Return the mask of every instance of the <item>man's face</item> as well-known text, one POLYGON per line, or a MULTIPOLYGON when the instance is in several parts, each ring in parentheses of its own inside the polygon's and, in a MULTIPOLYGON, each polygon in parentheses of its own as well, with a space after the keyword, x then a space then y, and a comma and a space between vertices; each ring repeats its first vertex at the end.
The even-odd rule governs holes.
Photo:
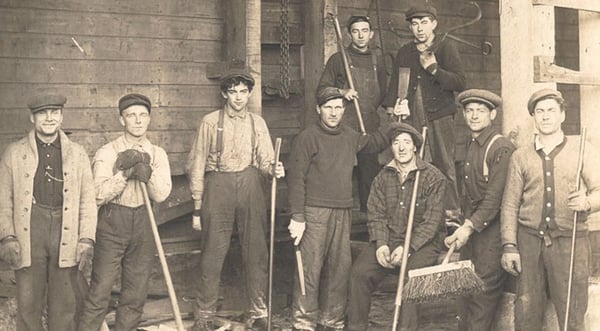
POLYGON ((561 125, 565 119, 565 114, 556 100, 552 99, 546 99, 537 102, 535 106, 533 114, 535 125, 540 134, 546 135, 550 135, 560 131, 561 125))
POLYGON ((251 92, 247 85, 243 83, 240 83, 232 87, 228 88, 226 92, 221 92, 222 96, 226 99, 226 102, 229 107, 235 111, 241 111, 245 109, 249 100, 251 92))
POLYGON ((427 42, 431 42, 433 38, 435 28, 437 27, 437 20, 430 18, 432 17, 426 16, 428 17, 420 17, 422 18, 416 17, 411 19, 409 23, 409 28, 417 41, 422 43, 427 42))
POLYGON ((334 128, 338 127, 342 119, 345 110, 343 98, 337 98, 328 101, 322 105, 317 107, 317 112, 320 116, 320 121, 330 128, 334 128))
POLYGON ((63 118, 62 109, 46 109, 34 113, 30 115, 30 121, 34 124, 34 128, 37 134, 41 136, 50 137, 56 135, 61 126, 63 118))
POLYGON ((411 162, 415 156, 417 149, 414 143, 411 135, 407 133, 401 133, 393 139, 391 144, 391 148, 393 152, 394 158, 398 163, 403 164, 407 164, 411 162))
POLYGON ((365 51, 368 49, 369 43, 375 33, 372 31, 368 22, 357 22, 351 25, 350 34, 354 48, 360 51, 365 51))
POLYGON ((144 136, 149 126, 150 122, 150 114, 148 110, 145 106, 141 105, 132 105, 122 111, 120 119, 121 124, 125 127, 126 133, 134 137, 138 138, 144 136))
POLYGON ((472 102, 465 105, 463 110, 463 114, 466 122, 468 126, 472 133, 478 133, 482 131, 488 127, 492 125, 492 121, 496 116, 497 113, 495 109, 491 110, 484 104, 476 102, 472 102))

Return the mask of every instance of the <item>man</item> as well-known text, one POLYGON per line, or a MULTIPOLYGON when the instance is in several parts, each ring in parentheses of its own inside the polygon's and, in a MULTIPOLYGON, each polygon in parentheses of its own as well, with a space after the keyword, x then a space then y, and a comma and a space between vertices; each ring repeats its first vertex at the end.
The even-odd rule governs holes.
POLYGON ((142 186, 146 184, 149 197, 155 204, 164 201, 170 193, 172 187, 169 164, 166 152, 160 147, 152 144, 147 137, 147 130, 150 123, 151 103, 146 96, 134 93, 123 96, 119 101, 119 121, 124 128, 123 135, 101 147, 96 153, 93 163, 94 180, 96 189, 96 204, 100 206, 97 233, 96 253, 93 260, 93 269, 90 287, 78 328, 81 331, 98 331, 107 312, 112 287, 120 273, 121 284, 120 297, 116 313, 115 331, 135 330, 142 314, 155 255, 155 246, 148 213, 145 206, 142 186))
MULTIPOLYGON (((420 171, 413 229, 407 265, 408 270, 430 266, 435 264, 443 246, 442 242, 445 234, 443 215, 443 200, 447 184, 446 179, 438 169, 417 157, 417 151, 422 148, 423 138, 414 128, 406 124, 402 124, 390 133, 391 147, 394 159, 387 164, 373 181, 368 203, 368 225, 370 245, 362 251, 352 267, 350 286, 348 317, 348 330, 368 330, 368 318, 372 293, 386 275, 397 275, 402 261, 412 194, 416 173, 420 171)), ((415 305, 403 303, 401 310, 400 330, 417 330, 418 322, 417 310, 415 305)))
POLYGON ((438 24, 436 9, 428 4, 424 4, 410 8, 405 15, 414 36, 414 40, 402 46, 395 57, 391 78, 387 93, 383 101, 383 105, 389 113, 397 113, 415 128, 428 127, 430 135, 428 141, 432 163, 443 172, 449 181, 445 206, 448 217, 455 218, 459 215, 458 193, 454 158, 456 137, 455 132, 454 116, 456 109, 453 92, 465 90, 466 79, 459 53, 454 45, 446 39, 441 39, 435 35, 435 30, 438 24), (399 70, 407 68, 410 72, 407 98, 408 108, 403 106, 406 101, 400 100, 398 93, 399 77, 399 70))
POLYGON ((587 214, 600 210, 600 174, 595 168, 600 163, 600 159, 594 146, 586 145, 581 176, 582 188, 576 191, 577 163, 579 151, 579 139, 565 136, 561 128, 566 116, 564 99, 558 90, 542 89, 532 94, 528 102, 528 111, 533 118, 537 133, 531 144, 518 148, 512 155, 502 204, 501 235, 504 251, 501 262, 504 269, 518 278, 515 311, 515 330, 541 330, 547 297, 551 300, 556 310, 561 330, 567 322, 570 331, 584 330, 584 316, 587 309, 590 254, 587 219, 587 214), (576 238, 573 281, 569 321, 564 321, 565 317, 574 212, 577 212, 576 238))
POLYGON ((0 161, 0 238, 3 259, 15 270, 17 290, 17 331, 43 331, 42 314, 46 305, 48 315, 48 330, 53 331, 75 330, 77 306, 79 294, 76 283, 78 268, 82 269, 91 262, 97 221, 93 182, 89 158, 83 147, 71 141, 61 129, 63 118, 63 107, 67 100, 63 95, 41 95, 32 99, 28 105, 31 112, 30 119, 34 127, 27 136, 7 147, 0 161))
MULTIPOLYGON (((317 93, 328 87, 339 88, 345 99, 351 102, 353 98, 358 99, 366 132, 372 133, 377 130, 380 120, 378 109, 381 103, 385 89, 387 78, 383 59, 377 56, 374 51, 370 49, 369 44, 374 34, 371 28, 369 17, 365 16, 351 16, 348 21, 347 28, 351 41, 350 47, 345 48, 356 90, 349 88, 341 52, 333 54, 329 59, 323 72, 318 86, 317 93)), ((358 165, 357 169, 360 206, 361 211, 366 211, 366 205, 371 183, 381 168, 377 160, 377 154, 371 153, 360 153, 358 157, 358 165)), ((358 130, 358 120, 353 104, 347 110, 343 122, 358 130)))
POLYGON ((294 141, 289 159, 288 192, 292 217, 289 227, 290 233, 302 253, 305 277, 306 295, 301 295, 297 275, 295 279, 293 306, 293 326, 295 330, 315 330, 318 324, 328 330, 343 330, 347 295, 349 273, 351 265, 350 244, 351 210, 353 205, 352 188, 352 174, 357 152, 371 153, 381 151, 388 145, 385 133, 388 128, 381 128, 370 135, 362 135, 355 130, 341 123, 345 111, 343 94, 336 88, 330 87, 321 90, 317 97, 319 121, 300 132, 294 141))
POLYGON ((248 104, 255 82, 254 78, 244 70, 232 70, 221 79, 220 90, 225 102, 223 108, 206 115, 201 122, 191 152, 188 167, 192 197, 194 201, 193 228, 201 232, 202 253, 200 259, 199 272, 195 286, 196 295, 195 310, 196 323, 195 330, 214 330, 211 318, 216 312, 221 271, 230 244, 233 227, 236 224, 241 245, 244 279, 246 286, 248 305, 246 325, 256 330, 267 329, 267 309, 266 300, 268 257, 266 240, 267 224, 265 193, 263 187, 263 178, 272 176, 283 177, 285 173, 282 162, 274 166, 274 152, 268 128, 263 118, 249 110, 248 104))
POLYGON ((501 104, 501 98, 488 90, 470 89, 459 94, 456 99, 463 107, 463 115, 471 134, 471 139, 467 141, 467 148, 464 169, 463 191, 464 199, 462 206, 465 218, 464 223, 450 236, 445 239, 445 243, 448 247, 453 244, 460 250, 461 260, 472 260, 477 273, 485 283, 485 289, 483 293, 461 298, 459 317, 459 329, 466 331, 480 331, 491 330, 493 321, 507 276, 500 264, 502 249, 500 237, 500 209, 510 157, 515 148, 510 141, 498 133, 491 124, 497 115, 497 109, 501 104))

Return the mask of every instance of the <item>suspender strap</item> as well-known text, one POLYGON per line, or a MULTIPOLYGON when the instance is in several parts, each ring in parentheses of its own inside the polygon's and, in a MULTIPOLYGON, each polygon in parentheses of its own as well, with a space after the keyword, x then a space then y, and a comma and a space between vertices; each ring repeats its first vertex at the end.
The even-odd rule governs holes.
POLYGON ((219 117, 217 127, 217 171, 221 171, 221 157, 223 149, 223 137, 224 115, 224 111, 223 109, 219 111, 219 117))
MULTIPOLYGON (((378 78, 377 67, 377 57, 375 53, 376 52, 371 52, 372 64, 375 81, 378 81, 379 77, 378 78)), ((351 70, 354 69, 354 66, 350 55, 348 54, 347 58, 349 66, 351 70)))
POLYGON ((484 153, 483 164, 483 175, 485 182, 489 182, 489 169, 487 163, 487 157, 490 149, 494 142, 501 137, 503 136, 499 134, 495 134, 492 138, 489 144, 488 144, 484 153))

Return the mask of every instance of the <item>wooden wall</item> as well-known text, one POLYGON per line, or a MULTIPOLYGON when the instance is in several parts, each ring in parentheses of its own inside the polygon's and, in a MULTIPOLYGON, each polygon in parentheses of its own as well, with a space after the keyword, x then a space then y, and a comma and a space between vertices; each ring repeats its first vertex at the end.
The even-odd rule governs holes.
POLYGON ((129 1, 109 0, 88 1, 76 0, 0 0, 0 115, 0 152, 11 142, 22 136, 30 127, 26 105, 28 98, 37 91, 63 93, 67 98, 63 128, 72 133, 71 138, 84 145, 91 156, 99 146, 120 134, 122 129, 118 121, 118 99, 126 93, 137 92, 148 95, 154 105, 149 137, 168 151, 173 174, 181 174, 193 133, 203 115, 221 105, 217 83, 206 78, 206 65, 220 60, 223 46, 223 8, 220 0, 133 0, 129 1), (75 39, 85 52, 80 51, 71 38, 75 39))

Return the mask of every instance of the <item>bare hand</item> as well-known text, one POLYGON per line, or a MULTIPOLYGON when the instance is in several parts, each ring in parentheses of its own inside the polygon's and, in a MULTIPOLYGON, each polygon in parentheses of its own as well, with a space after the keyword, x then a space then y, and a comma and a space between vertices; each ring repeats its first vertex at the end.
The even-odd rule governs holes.
POLYGON ((420 53, 419 60, 422 67, 427 70, 431 65, 437 65, 437 61, 435 55, 432 51, 425 51, 420 53))
POLYGON ((391 261, 390 251, 389 246, 385 245, 383 245, 376 250, 376 257, 378 262, 382 267, 390 269, 394 268, 394 266, 390 263, 391 261))
POLYGON ((76 262, 79 262, 78 269, 81 271, 86 270, 92 263, 94 252, 94 248, 92 239, 82 239, 77 243, 76 252, 76 262))
POLYGON ((192 221, 192 227, 195 231, 199 231, 199 233, 202 229, 201 218, 200 216, 193 216, 192 221))
POLYGON ((587 199, 587 195, 585 190, 578 190, 580 191, 575 191, 570 193, 568 196, 568 208, 572 210, 573 211, 580 212, 587 211, 590 209, 590 205, 587 199))
POLYGON ((340 89, 339 88, 340 92, 346 100, 351 101, 354 99, 358 99, 358 93, 356 90, 352 89, 340 89))
POLYGON ((503 269, 509 273, 514 276, 518 276, 521 272, 522 268, 520 254, 518 253, 503 253, 501 260, 501 265, 503 269))
POLYGON ((295 239, 294 244, 296 246, 298 246, 303 236, 304 230, 305 232, 306 223, 304 222, 295 221, 294 219, 291 219, 288 229, 292 238, 295 239))
POLYGON ((16 238, 7 239, 3 240, 2 247, 4 254, 3 258, 11 267, 15 269, 19 267, 21 263, 21 248, 19 242, 16 238))

